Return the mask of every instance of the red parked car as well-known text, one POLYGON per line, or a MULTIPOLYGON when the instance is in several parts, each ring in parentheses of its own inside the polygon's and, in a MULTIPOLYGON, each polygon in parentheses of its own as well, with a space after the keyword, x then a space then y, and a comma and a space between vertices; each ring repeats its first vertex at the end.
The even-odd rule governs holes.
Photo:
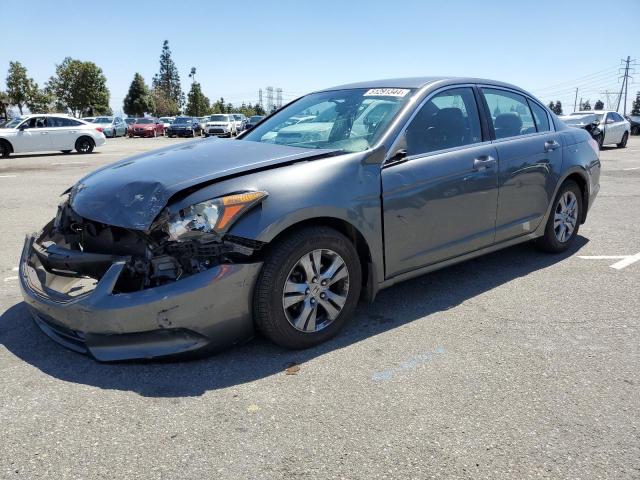
POLYGON ((131 139, 136 136, 143 137, 155 137, 159 135, 164 135, 165 133, 164 125, 156 119, 144 118, 137 118, 128 128, 128 135, 131 139))

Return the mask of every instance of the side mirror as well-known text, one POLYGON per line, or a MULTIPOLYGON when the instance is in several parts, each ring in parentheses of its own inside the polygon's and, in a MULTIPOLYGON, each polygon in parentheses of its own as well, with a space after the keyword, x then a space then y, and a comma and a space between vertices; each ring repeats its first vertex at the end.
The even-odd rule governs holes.
POLYGON ((19 131, 23 131, 28 128, 28 125, 26 121, 25 123, 21 124, 18 129, 19 131))
POLYGON ((615 122, 615 120, 614 120, 610 118, 606 120, 606 124, 610 124, 615 122))

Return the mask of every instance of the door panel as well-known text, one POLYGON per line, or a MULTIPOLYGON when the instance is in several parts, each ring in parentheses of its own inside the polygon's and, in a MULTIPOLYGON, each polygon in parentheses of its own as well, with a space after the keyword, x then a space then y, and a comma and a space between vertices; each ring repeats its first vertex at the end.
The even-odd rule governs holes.
POLYGON ((452 151, 414 158, 406 162, 382 169, 383 210, 386 272, 390 276, 460 255, 493 244, 498 192, 497 185, 497 164, 484 166, 474 165, 476 159, 495 159, 497 155, 494 145, 482 144, 452 151))
POLYGON ((499 160, 499 198, 496 225, 496 242, 502 241, 532 232, 536 229, 544 217, 556 184, 557 176, 562 160, 561 138, 553 131, 545 134, 527 135, 495 143, 499 160))
POLYGON ((494 143, 499 161, 499 196, 497 213, 495 242, 497 243, 532 232, 536 229, 544 217, 556 184, 557 176, 562 160, 562 140, 556 132, 552 131, 547 111, 534 101, 517 92, 502 88, 482 87, 482 91, 489 124, 493 130, 494 143))

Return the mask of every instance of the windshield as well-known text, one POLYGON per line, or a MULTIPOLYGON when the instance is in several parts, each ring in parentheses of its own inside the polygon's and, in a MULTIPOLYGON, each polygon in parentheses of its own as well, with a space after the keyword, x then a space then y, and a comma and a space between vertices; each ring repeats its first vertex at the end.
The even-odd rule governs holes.
POLYGON ((240 115, 234 115, 232 116, 236 119, 234 120, 242 120, 242 116, 240 115))
POLYGON ((210 120, 211 121, 224 122, 228 122, 229 120, 229 119, 227 115, 211 115, 210 120))
POLYGON ((137 124, 153 124, 154 122, 153 120, 145 118, 140 118, 142 119, 138 119, 134 122, 137 124))
POLYGON ((124 120, 127 125, 135 123, 136 119, 132 118, 127 118, 124 120))
POLYGON ((92 122, 95 123, 112 123, 113 119, 114 118, 108 117, 98 117, 92 122))
POLYGON ((190 124, 192 123, 192 119, 191 118, 179 117, 178 119, 177 117, 173 123, 174 124, 182 125, 186 124, 190 124))
POLYGON ((265 117, 263 116, 251 116, 250 118, 250 122, 255 123, 259 122, 261 120, 265 117))
POLYGON ((412 89, 379 88, 373 89, 362 88, 314 93, 306 96, 284 108, 267 119, 241 139, 245 140, 319 149, 337 149, 349 152, 363 151, 371 147, 382 134, 401 108, 411 96, 412 89))
POLYGON ((167 117, 161 117, 159 120, 159 122, 164 123, 170 123, 171 121, 171 119, 167 117))
POLYGON ((17 117, 12 119, 11 119, 2 127, 5 128, 16 128, 24 119, 24 117, 17 117))

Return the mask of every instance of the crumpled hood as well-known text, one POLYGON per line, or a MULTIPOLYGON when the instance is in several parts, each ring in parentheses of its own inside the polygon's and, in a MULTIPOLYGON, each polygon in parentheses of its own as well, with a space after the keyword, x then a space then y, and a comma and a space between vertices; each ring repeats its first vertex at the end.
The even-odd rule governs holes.
POLYGON ((308 158, 331 154, 334 150, 309 149, 249 141, 213 139, 192 141, 127 158, 97 170, 81 179, 70 191, 70 204, 74 211, 83 217, 106 224, 140 230, 148 230, 153 221, 173 195, 187 188, 239 173, 308 158))

